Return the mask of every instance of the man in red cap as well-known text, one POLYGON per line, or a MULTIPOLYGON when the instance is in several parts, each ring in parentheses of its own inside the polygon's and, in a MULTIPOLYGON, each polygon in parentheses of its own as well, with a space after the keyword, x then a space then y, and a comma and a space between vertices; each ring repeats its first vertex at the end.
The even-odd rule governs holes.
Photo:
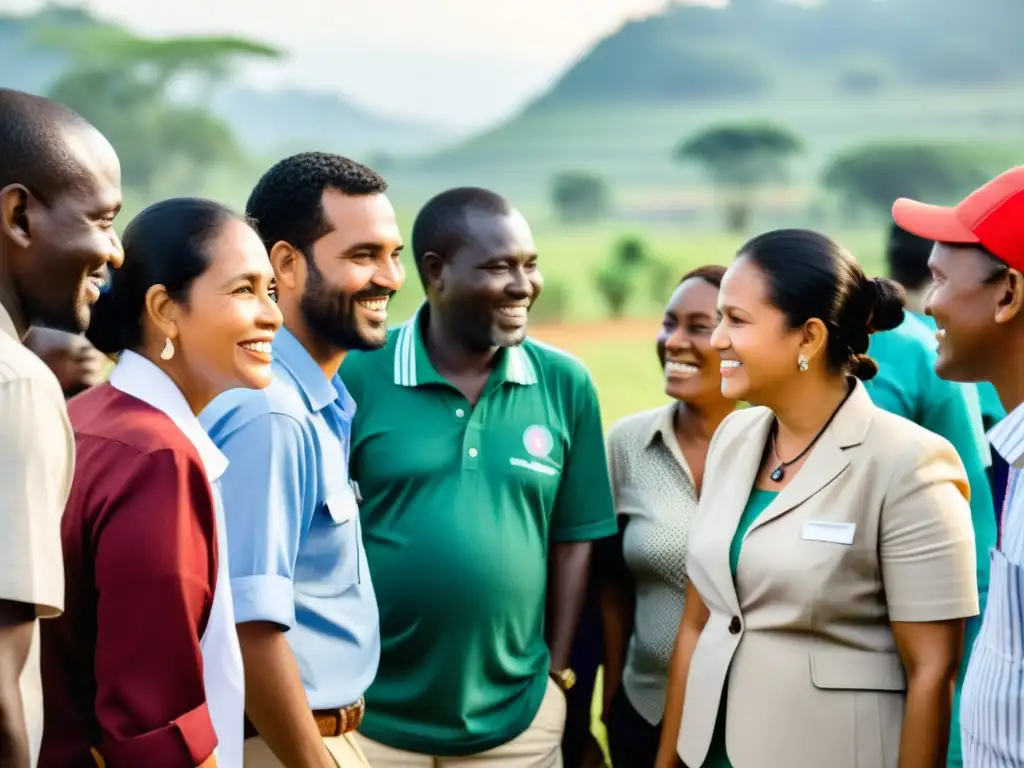
POLYGON ((992 558, 988 602, 963 686, 960 715, 965 768, 1024 768, 1024 273, 1024 169, 1023 165, 998 176, 951 209, 900 199, 893 205, 893 216, 899 227, 936 243, 928 262, 934 281, 926 302, 926 312, 936 320, 938 347, 937 373, 955 381, 991 381, 1009 415, 989 432, 990 442, 1011 467, 1001 514, 1000 537, 992 558))

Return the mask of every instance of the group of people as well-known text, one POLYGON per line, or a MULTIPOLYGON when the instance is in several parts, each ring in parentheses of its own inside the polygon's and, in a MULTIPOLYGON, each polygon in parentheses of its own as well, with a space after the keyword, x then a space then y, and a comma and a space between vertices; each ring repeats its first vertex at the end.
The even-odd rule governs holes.
POLYGON ((118 156, 103 136, 78 115, 48 99, 0 89, 0 766, 177 768, 581 766, 578 732, 598 662, 605 667, 603 712, 614 766, 912 768, 962 763, 970 768, 1024 767, 1024 489, 1017 491, 1024 436, 1024 168, 1007 172, 951 210, 900 200, 893 211, 901 232, 925 244, 929 277, 917 285, 867 277, 850 254, 824 235, 804 230, 776 230, 745 243, 730 267, 706 266, 685 275, 669 302, 655 344, 671 404, 614 425, 605 441, 595 387, 579 360, 526 336, 528 313, 544 287, 529 224, 505 198, 479 187, 442 191, 416 215, 410 250, 427 299, 408 323, 388 329, 388 300, 404 286, 403 239, 381 175, 342 156, 310 151, 280 160, 256 184, 242 213, 203 198, 176 198, 152 204, 116 234, 121 198, 118 156), (1009 414, 990 407, 991 445, 1007 464, 1001 480, 984 433, 983 388, 944 380, 991 383, 1009 414), (117 361, 106 380, 83 347, 58 355, 60 331, 117 361), (53 373, 73 359, 64 381, 53 373))

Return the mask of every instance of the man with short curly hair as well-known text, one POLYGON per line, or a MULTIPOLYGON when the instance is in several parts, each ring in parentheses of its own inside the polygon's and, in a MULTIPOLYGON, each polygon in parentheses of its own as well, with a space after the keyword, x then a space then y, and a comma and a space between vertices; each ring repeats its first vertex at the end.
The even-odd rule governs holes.
POLYGON ((370 169, 338 155, 314 152, 287 157, 268 171, 253 190, 246 207, 266 246, 276 276, 278 300, 285 322, 273 342, 274 380, 266 390, 235 390, 217 399, 202 413, 202 421, 231 464, 221 479, 236 619, 245 670, 247 724, 244 761, 247 767, 316 768, 366 766, 366 761, 352 736, 363 715, 363 694, 376 675, 380 652, 377 604, 364 552, 357 505, 358 492, 348 478, 348 446, 355 404, 336 373, 347 351, 375 349, 385 344, 388 301, 405 280, 400 258, 402 241, 384 180, 370 169))

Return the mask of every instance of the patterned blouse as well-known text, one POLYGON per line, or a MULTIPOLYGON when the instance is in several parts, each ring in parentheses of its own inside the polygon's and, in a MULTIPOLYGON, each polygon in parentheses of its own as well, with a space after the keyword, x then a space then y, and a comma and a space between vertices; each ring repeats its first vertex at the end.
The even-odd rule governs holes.
POLYGON ((661 722, 664 710, 668 669, 682 615, 687 579, 685 565, 691 523, 697 511, 698 499, 692 476, 675 436, 673 422, 677 404, 672 404, 626 417, 613 426, 608 437, 609 462, 616 510, 623 528, 623 557, 634 583, 636 594, 633 633, 629 639, 622 683, 626 696, 636 711, 653 726, 661 722))

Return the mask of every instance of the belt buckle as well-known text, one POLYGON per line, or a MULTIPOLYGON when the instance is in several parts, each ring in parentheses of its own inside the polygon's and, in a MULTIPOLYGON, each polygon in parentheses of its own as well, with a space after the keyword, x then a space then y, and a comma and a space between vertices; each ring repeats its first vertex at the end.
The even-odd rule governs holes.
POLYGON ((340 730, 342 734, 356 730, 360 724, 365 710, 365 700, 361 696, 357 701, 339 710, 340 730))

